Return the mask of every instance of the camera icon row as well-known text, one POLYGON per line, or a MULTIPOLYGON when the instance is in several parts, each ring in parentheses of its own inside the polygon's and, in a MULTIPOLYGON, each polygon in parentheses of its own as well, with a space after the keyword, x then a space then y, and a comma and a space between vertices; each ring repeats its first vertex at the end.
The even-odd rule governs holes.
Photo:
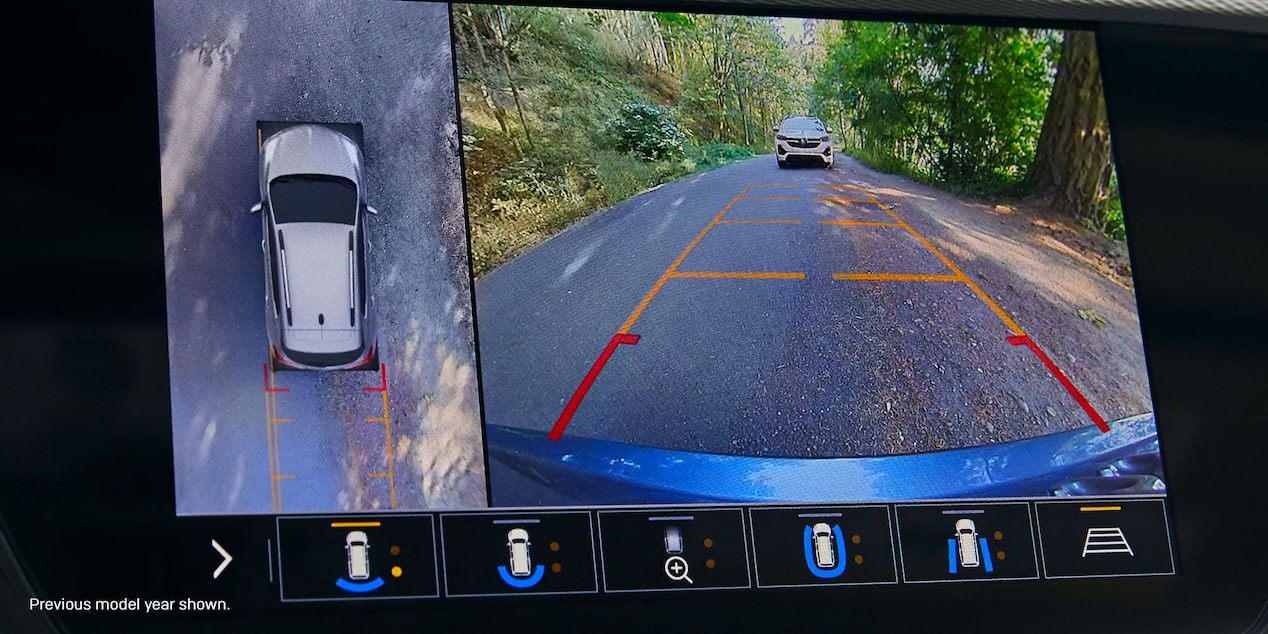
POLYGON ((356 517, 282 517, 277 519, 282 601, 524 594, 568 594, 676 591, 834 585, 886 584, 1174 573, 1174 567, 1163 502, 1157 499, 1098 504, 1082 502, 978 502, 935 504, 790 507, 632 509, 482 512, 356 517))

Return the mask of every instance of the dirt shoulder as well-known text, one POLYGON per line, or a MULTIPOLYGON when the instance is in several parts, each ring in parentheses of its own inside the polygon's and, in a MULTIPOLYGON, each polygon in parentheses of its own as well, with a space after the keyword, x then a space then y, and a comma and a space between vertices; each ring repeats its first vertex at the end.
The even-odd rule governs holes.
POLYGON ((898 214, 958 265, 1041 346, 1107 420, 1152 410, 1137 312, 1126 245, 1102 236, 1034 201, 985 201, 948 193, 909 179, 872 170, 851 158, 843 157, 838 168, 865 183, 898 214))

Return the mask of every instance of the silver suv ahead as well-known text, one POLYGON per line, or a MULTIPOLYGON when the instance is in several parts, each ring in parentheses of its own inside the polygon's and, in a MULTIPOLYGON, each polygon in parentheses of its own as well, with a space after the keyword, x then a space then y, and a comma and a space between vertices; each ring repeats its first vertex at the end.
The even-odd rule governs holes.
POLYGON ((287 127, 262 140, 259 183, 262 201, 252 208, 252 213, 262 212, 266 274, 266 315, 270 348, 270 363, 276 369, 326 370, 377 369, 372 299, 367 283, 365 213, 378 213, 364 202, 364 161, 360 147, 353 140, 329 127, 316 124, 301 124, 287 127))
POLYGON ((806 160, 820 163, 825 169, 833 166, 833 155, 830 131, 818 117, 795 115, 786 117, 773 129, 776 133, 775 142, 778 167, 785 168, 790 160, 806 160))

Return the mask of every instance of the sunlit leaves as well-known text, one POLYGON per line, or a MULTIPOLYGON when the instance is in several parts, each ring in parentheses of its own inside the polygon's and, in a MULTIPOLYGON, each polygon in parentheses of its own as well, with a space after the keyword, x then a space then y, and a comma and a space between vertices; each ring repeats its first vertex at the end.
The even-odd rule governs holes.
POLYGON ((1054 75, 1054 48, 1059 40, 1051 31, 947 25, 871 23, 845 23, 834 34, 813 86, 814 105, 828 119, 844 118, 854 134, 848 139, 870 153, 900 161, 916 174, 969 191, 998 192, 1017 190, 1033 157, 1054 75))

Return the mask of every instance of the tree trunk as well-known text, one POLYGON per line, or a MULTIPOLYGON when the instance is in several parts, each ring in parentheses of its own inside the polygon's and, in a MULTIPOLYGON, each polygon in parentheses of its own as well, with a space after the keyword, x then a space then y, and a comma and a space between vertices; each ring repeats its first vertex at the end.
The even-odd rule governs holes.
POLYGON ((1091 32, 1066 32, 1058 70, 1032 165, 1028 177, 1031 196, 1049 201, 1058 210, 1076 217, 1098 221, 1108 198, 1112 168, 1109 132, 1094 38, 1091 32))
POLYGON ((475 17, 468 4, 466 11, 472 39, 476 44, 481 61, 479 76, 476 80, 486 104, 490 106, 503 134, 510 140, 518 152, 522 155, 523 151, 518 142, 512 134, 507 123, 505 111, 492 95, 487 80, 492 68, 487 56, 483 42, 483 38, 475 17))
POLYGON ((531 132, 525 117, 518 89, 514 81, 514 77, 507 50, 509 46, 508 35, 502 22, 503 16, 499 15, 499 19, 496 26, 498 38, 498 48, 501 55, 501 59, 507 79, 528 146, 531 150, 535 151, 535 147, 532 139, 531 132))

